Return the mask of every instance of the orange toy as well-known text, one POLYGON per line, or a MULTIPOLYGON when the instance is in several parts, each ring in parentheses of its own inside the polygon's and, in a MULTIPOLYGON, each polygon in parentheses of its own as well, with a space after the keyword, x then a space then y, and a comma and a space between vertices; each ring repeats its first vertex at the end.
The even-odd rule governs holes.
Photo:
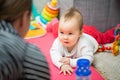
POLYGON ((118 26, 115 31, 115 40, 112 44, 112 46, 108 46, 100 45, 98 47, 98 52, 109 51, 111 50, 114 56, 117 56, 119 53, 120 39, 120 26, 118 26))
POLYGON ((113 46, 109 46, 99 45, 98 48, 98 52, 108 51, 112 51, 112 53, 115 57, 116 56, 119 54, 119 47, 117 42, 115 42, 111 45, 113 46))

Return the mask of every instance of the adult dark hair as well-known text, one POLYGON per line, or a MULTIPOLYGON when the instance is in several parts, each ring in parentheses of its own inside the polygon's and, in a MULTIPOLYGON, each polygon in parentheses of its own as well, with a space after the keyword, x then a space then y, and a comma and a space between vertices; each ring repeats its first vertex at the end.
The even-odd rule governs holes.
POLYGON ((31 6, 32 0, 21 0, 23 1, 19 0, 9 0, 11 1, 7 0, 0 0, 0 19, 2 19, 8 21, 14 21, 16 19, 21 17, 22 15, 23 17, 24 12, 27 10, 31 11, 31 6))

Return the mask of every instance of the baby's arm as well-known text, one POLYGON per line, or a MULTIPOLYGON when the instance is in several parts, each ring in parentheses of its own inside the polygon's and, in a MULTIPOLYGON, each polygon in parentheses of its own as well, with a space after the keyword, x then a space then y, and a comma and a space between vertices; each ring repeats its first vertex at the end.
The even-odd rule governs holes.
POLYGON ((71 59, 64 57, 62 57, 61 53, 59 51, 58 46, 57 48, 53 46, 50 51, 51 58, 54 65, 56 65, 60 70, 59 74, 63 73, 64 75, 69 74, 70 76, 73 72, 73 70, 69 63, 69 60, 71 59))
POLYGON ((60 62, 61 57, 62 59, 61 49, 59 44, 58 37, 54 42, 50 50, 50 54, 53 64, 59 68, 60 68, 60 67, 63 63, 60 62))
POLYGON ((70 59, 70 65, 73 67, 77 66, 76 65, 77 60, 80 59, 84 58, 89 60, 90 62, 91 63, 92 63, 94 58, 94 54, 97 50, 98 48, 98 44, 96 40, 92 37, 86 34, 83 34, 83 36, 81 36, 80 40, 79 40, 77 48, 76 57, 75 59, 70 59))
POLYGON ((66 64, 70 65, 70 58, 64 57, 63 56, 60 60, 60 62, 66 64))
POLYGON ((60 75, 62 72, 65 76, 67 74, 71 75, 73 71, 72 67, 70 65, 70 59, 66 57, 63 57, 62 54, 62 50, 61 52, 62 49, 60 45, 58 40, 56 39, 53 44, 50 50, 50 54, 53 64, 59 68, 60 69, 60 73, 59 71, 60 75))
POLYGON ((91 64, 93 61, 94 57, 93 53, 94 55, 94 51, 92 47, 84 46, 80 49, 81 50, 77 52, 79 53, 76 53, 81 55, 79 56, 78 57, 74 59, 70 59, 70 64, 72 67, 76 67, 77 60, 80 59, 88 59, 90 62, 91 64))
POLYGON ((54 49, 51 49, 50 54, 53 64, 59 68, 61 68, 59 67, 63 64, 59 61, 62 57, 62 55, 54 49))
POLYGON ((93 54, 95 53, 92 47, 88 46, 85 46, 81 52, 82 56, 81 58, 84 58, 89 60, 91 64, 93 62, 94 56, 93 54))

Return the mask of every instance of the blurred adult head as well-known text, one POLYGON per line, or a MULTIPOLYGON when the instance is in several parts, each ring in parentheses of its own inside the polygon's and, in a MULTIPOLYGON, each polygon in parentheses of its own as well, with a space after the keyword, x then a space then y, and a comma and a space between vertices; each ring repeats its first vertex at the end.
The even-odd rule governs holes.
POLYGON ((21 37, 24 37, 29 28, 30 21, 31 11, 32 0, 0 0, 0 20, 5 20, 6 22, 10 22, 13 26, 18 32, 21 37))

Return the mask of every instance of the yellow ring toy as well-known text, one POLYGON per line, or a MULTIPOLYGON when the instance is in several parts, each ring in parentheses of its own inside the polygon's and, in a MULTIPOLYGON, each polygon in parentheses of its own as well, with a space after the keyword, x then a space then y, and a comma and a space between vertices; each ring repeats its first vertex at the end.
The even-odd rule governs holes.
POLYGON ((58 14, 53 14, 49 12, 48 12, 44 9, 43 8, 43 13, 44 13, 48 16, 52 18, 56 17, 58 14))
POLYGON ((41 16, 47 20, 47 21, 51 21, 52 19, 53 18, 46 15, 45 14, 43 11, 41 14, 41 16))
POLYGON ((46 11, 47 11, 54 14, 58 14, 59 10, 59 9, 54 10, 50 8, 46 5, 45 7, 46 11))
POLYGON ((53 8, 50 4, 50 2, 47 3, 48 8, 52 9, 53 10, 58 10, 60 8, 58 6, 54 7, 53 8))
POLYGON ((57 4, 57 0, 52 0, 51 2, 51 6, 55 7, 57 4))

